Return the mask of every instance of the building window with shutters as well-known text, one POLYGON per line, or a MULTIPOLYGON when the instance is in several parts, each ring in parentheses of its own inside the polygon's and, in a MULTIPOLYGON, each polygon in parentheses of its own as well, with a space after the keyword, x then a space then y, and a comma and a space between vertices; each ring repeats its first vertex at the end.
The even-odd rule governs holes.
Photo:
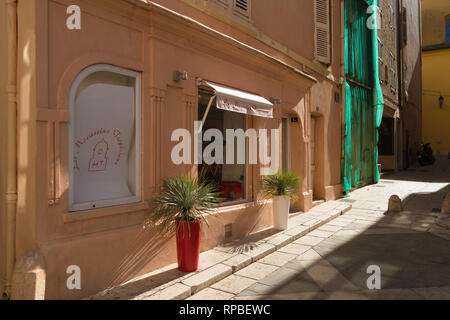
POLYGON ((391 29, 394 29, 394 2, 393 0, 389 0, 389 25, 391 29))
POLYGON ((402 20, 401 29, 401 36, 402 46, 405 46, 407 43, 407 30, 408 32, 407 25, 407 12, 405 7, 402 7, 401 20, 402 20))
POLYGON ((206 3, 212 7, 217 9, 221 11, 225 11, 229 15, 236 17, 238 17, 247 21, 251 21, 251 0, 208 0, 206 3))
POLYGON ((316 60, 325 64, 331 64, 331 45, 330 41, 331 37, 330 22, 330 0, 314 0, 314 15, 315 31, 314 35, 315 39, 315 58, 316 60))
POLYGON ((381 29, 383 26, 383 11, 382 2, 381 0, 378 4, 378 11, 379 9, 378 13, 379 12, 380 23, 379 25, 381 29))
POLYGON ((395 63, 395 58, 392 52, 390 52, 390 73, 391 89, 394 93, 396 90, 396 80, 395 63))
POLYGON ((387 63, 384 66, 384 82, 386 86, 389 82, 389 71, 387 63))
POLYGON ((378 51, 379 73, 379 77, 380 83, 383 83, 384 76, 383 73, 383 45, 380 39, 378 39, 378 51))
POLYGON ((233 0, 233 13, 237 14, 247 19, 250 19, 251 15, 250 8, 251 10, 251 0, 233 0))

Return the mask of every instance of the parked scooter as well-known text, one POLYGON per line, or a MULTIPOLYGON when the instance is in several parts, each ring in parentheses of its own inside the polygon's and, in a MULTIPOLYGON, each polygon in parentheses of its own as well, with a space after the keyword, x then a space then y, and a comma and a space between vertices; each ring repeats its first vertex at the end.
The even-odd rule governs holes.
POLYGON ((421 144, 422 150, 421 150, 417 152, 418 160, 418 161, 421 166, 430 165, 434 163, 435 161, 435 157, 433 156, 433 152, 429 142, 424 144, 421 144))

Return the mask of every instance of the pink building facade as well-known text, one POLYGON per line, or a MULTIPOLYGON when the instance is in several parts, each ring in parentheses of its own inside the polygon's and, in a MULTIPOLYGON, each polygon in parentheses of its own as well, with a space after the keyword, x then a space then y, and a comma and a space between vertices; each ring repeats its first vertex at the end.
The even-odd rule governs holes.
MULTIPOLYGON (((2 108, 2 120, 8 118, 10 110, 17 110, 17 132, 2 122, 2 149, 14 138, 16 159, 2 159, 0 172, 11 172, 10 160, 17 163, 16 189, 7 182, 7 174, 1 174, 0 193, 14 195, 0 200, 1 229, 0 245, 4 248, 0 266, 1 288, 6 295, 16 292, 19 298, 26 274, 37 274, 35 283, 45 287, 44 299, 76 299, 85 297, 176 261, 175 239, 160 237, 151 225, 144 228, 152 197, 163 178, 188 173, 198 175, 199 165, 173 162, 172 151, 178 142, 172 140, 174 130, 182 128, 194 134, 194 121, 200 120, 208 100, 216 91, 208 83, 271 101, 273 117, 236 113, 212 108, 205 124, 222 129, 279 129, 279 170, 293 171, 301 178, 301 192, 291 206, 293 211, 306 211, 318 203, 339 198, 342 193, 341 176, 343 105, 341 78, 343 70, 342 39, 343 1, 304 1, 162 0, 158 1, 106 0, 57 0, 8 2, 1 0, 1 21, 17 20, 17 29, 5 24, 0 25, 1 37, 15 31, 18 40, 11 39, 0 46, 1 51, 9 65, 2 83, 11 90, 0 97, 9 108, 2 108), (82 273, 81 290, 69 290, 66 285, 67 268, 72 265, 79 266, 82 273), (68 20, 75 11, 67 11, 73 4, 80 8, 80 29, 68 27, 68 20), (110 107, 102 111, 92 111, 100 102, 110 107), (97 174, 93 181, 79 170, 97 174), (27 268, 22 262, 28 258, 32 263, 27 268), (174 77, 177 70, 182 74, 180 80, 174 77), (127 105, 130 109, 124 110, 115 105, 127 105), (106 172, 114 164, 114 170, 106 172), (104 195, 116 195, 111 199, 104 195)), ((203 231, 202 251, 272 226, 271 201, 260 199, 261 164, 250 164, 247 149, 245 164, 220 166, 222 186, 228 188, 227 199, 217 210, 219 219, 210 219, 211 226, 203 231), (225 225, 231 228, 231 233, 225 233, 225 225)))

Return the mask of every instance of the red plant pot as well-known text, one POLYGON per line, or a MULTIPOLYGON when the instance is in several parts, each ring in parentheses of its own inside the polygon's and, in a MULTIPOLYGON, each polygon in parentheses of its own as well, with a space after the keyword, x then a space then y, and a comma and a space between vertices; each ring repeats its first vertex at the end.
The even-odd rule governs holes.
POLYGON ((197 270, 198 266, 200 250, 200 246, 201 236, 200 232, 201 224, 201 219, 197 222, 186 222, 186 221, 181 224, 178 220, 177 225, 177 235, 176 233, 177 250, 178 270, 185 272, 192 272, 197 270), (189 230, 189 226, 190 224, 190 232, 189 230))

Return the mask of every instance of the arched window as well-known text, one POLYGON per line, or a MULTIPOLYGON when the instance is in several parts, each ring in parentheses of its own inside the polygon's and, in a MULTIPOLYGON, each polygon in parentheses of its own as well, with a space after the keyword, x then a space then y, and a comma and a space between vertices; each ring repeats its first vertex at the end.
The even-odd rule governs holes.
POLYGON ((140 201, 141 196, 140 163, 140 143, 141 73, 105 64, 97 64, 84 69, 75 79, 70 90, 69 103, 70 120, 69 125, 69 211, 83 210, 136 202, 140 201))

